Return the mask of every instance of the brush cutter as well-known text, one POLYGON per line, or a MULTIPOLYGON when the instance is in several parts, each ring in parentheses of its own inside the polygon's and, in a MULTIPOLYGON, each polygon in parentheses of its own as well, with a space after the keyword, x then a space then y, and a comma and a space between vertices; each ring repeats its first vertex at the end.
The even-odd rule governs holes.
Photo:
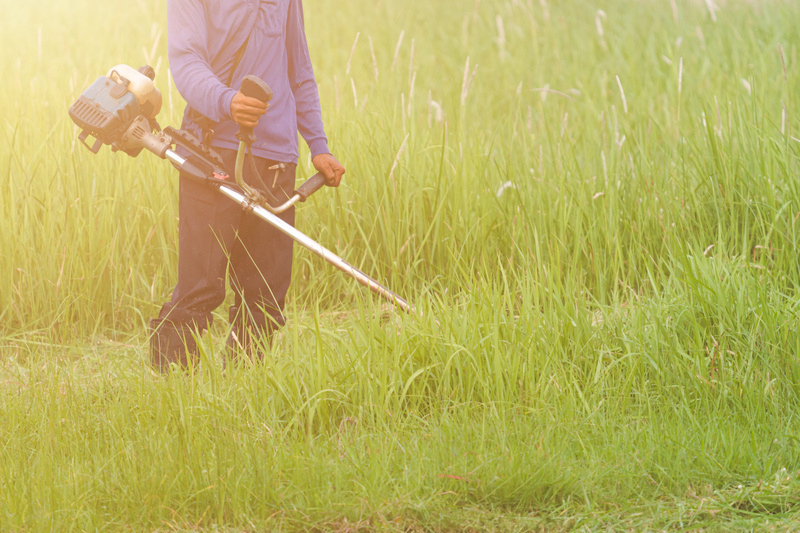
MULTIPOLYGON (((70 118, 82 129, 78 139, 93 153, 97 153, 103 144, 111 146, 112 151, 122 151, 133 157, 145 149, 170 162, 188 175, 218 189, 223 194, 274 227, 360 283, 406 312, 415 312, 415 308, 398 295, 276 216, 299 202, 303 202, 325 184, 325 178, 319 173, 311 177, 300 186, 289 200, 281 204, 268 191, 264 193, 248 186, 243 179, 242 170, 246 160, 255 168, 251 147, 255 139, 251 128, 240 127, 237 137, 240 141, 235 168, 235 182, 225 171, 221 157, 190 133, 169 127, 161 129, 156 120, 162 101, 160 93, 154 85, 155 71, 147 65, 137 70, 127 65, 118 65, 110 70, 107 76, 100 76, 69 109, 70 118), (181 156, 172 146, 183 148, 189 155, 181 156), (90 145, 87 141, 90 137, 95 141, 90 145)), ((254 76, 246 76, 240 90, 246 95, 268 103, 273 93, 265 82, 254 76)))

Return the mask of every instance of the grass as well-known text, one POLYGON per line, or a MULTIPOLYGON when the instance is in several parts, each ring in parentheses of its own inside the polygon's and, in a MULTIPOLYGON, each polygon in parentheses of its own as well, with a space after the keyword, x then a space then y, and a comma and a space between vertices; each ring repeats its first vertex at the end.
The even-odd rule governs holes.
MULTIPOLYGON (((4 5, 11 16, 0 38, 4 72, 0 148, 0 455, 0 530, 363 531, 797 530, 798 452, 798 250, 797 31, 798 7, 788 2, 703 2, 565 1, 379 2, 356 6, 305 1, 308 32, 331 146, 349 170, 342 188, 318 194, 300 210, 299 227, 421 308, 421 318, 396 314, 311 254, 298 250, 287 325, 264 366, 220 368, 226 325, 221 314, 203 344, 202 364, 187 373, 161 377, 148 370, 146 324, 176 283, 177 189, 174 170, 154 157, 89 152, 78 144, 66 110, 84 87, 116 63, 154 64, 166 104, 159 121, 177 126, 184 106, 167 73, 163 2, 105 3, 52 0, 47 17, 21 3, 4 5)), ((307 152, 302 152, 299 174, 311 174, 307 152)))

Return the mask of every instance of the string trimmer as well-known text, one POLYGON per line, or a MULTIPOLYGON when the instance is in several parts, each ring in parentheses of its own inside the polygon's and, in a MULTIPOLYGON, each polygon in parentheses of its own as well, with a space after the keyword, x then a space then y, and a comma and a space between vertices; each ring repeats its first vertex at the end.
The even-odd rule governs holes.
MULTIPOLYGON (((148 65, 137 70, 127 65, 118 65, 110 70, 107 76, 100 76, 78 99, 68 110, 72 119, 82 130, 78 139, 95 154, 104 145, 109 145, 113 151, 122 151, 135 158, 145 149, 170 162, 188 175, 209 185, 274 227, 360 283, 406 312, 415 311, 414 307, 398 295, 276 216, 297 203, 305 201, 325 184, 325 178, 318 172, 297 188, 289 200, 281 204, 269 193, 265 194, 248 186, 242 177, 245 161, 249 160, 254 168, 250 146, 255 140, 252 129, 241 127, 237 136, 240 141, 237 157, 234 180, 226 173, 221 157, 187 131, 167 127, 162 130, 156 120, 162 102, 161 95, 153 82, 156 73, 148 65), (178 145, 188 153, 185 157, 176 152, 178 145), (90 137, 95 141, 90 145, 87 141, 90 137)), ((240 92, 267 103, 272 97, 272 92, 265 82, 254 76, 246 76, 242 84, 240 92)))

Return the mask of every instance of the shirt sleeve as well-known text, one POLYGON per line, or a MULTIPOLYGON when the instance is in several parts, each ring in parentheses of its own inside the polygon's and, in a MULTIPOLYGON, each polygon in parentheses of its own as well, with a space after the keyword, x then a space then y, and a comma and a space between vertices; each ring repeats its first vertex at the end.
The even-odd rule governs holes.
POLYGON ((307 143, 311 152, 312 157, 325 153, 330 153, 321 115, 321 109, 318 90, 310 58, 305 32, 302 0, 290 0, 287 23, 286 44, 288 59, 288 75, 294 97, 296 103, 298 131, 307 143))
POLYGON ((236 92, 225 85, 213 71, 210 63, 207 42, 207 28, 202 0, 167 0, 167 11, 168 55, 172 77, 180 93, 189 105, 214 122, 219 122, 231 118, 230 111, 231 101, 236 92))

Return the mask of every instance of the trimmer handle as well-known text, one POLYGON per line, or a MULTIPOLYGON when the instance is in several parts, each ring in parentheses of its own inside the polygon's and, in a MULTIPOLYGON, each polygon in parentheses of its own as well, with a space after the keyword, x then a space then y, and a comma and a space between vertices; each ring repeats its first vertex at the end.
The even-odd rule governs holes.
MULTIPOLYGON (((266 82, 253 75, 248 75, 243 79, 240 90, 245 96, 257 99, 265 103, 269 102, 273 96, 273 92, 266 82)), ((254 143, 256 139, 252 128, 239 125, 239 130, 236 136, 239 140, 249 144, 254 143)))
POLYGON ((305 202, 305 200, 324 186, 326 182, 325 178, 321 173, 317 173, 304 182, 294 193, 299 196, 301 202, 305 202))
POLYGON ((255 98, 265 103, 269 102, 273 97, 273 92, 266 82, 253 75, 246 75, 241 84, 240 91, 246 96, 255 98))

